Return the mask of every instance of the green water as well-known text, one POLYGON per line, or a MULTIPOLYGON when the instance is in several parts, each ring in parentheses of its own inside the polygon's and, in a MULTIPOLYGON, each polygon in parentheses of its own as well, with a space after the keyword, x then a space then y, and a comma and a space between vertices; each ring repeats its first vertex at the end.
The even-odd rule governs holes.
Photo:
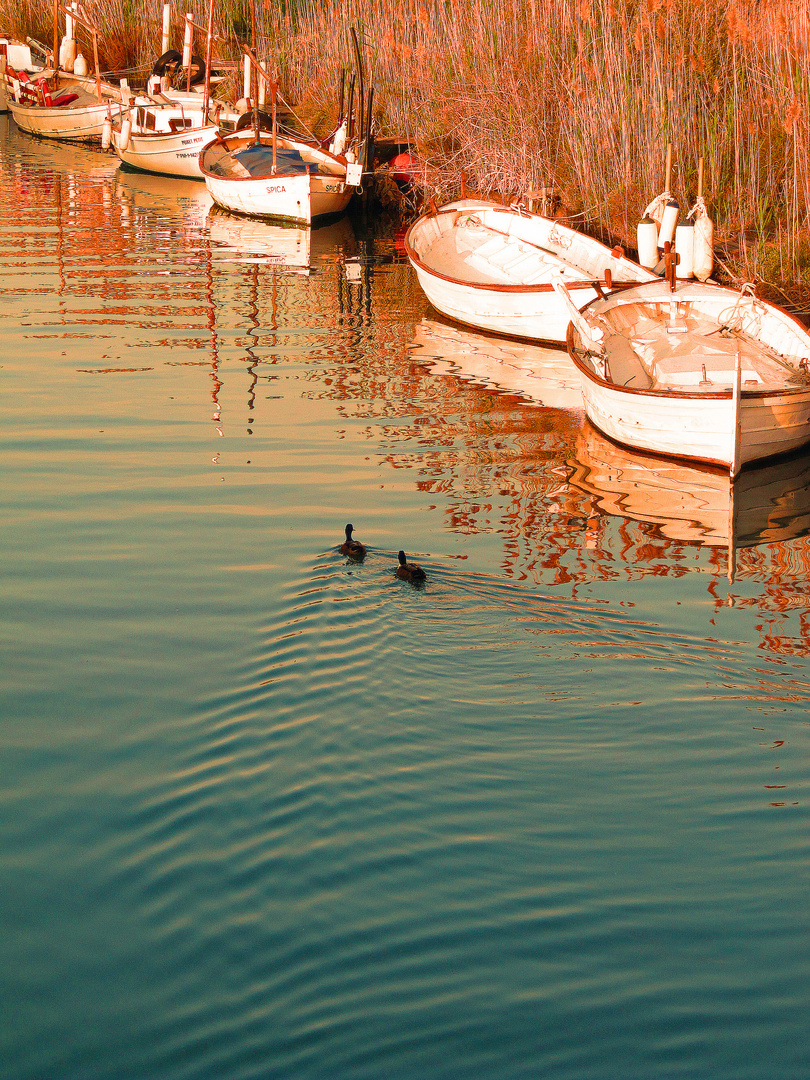
POLYGON ((732 499, 723 476, 630 456, 586 427, 563 356, 463 334, 431 312, 396 244, 358 217, 308 236, 210 214, 204 187, 118 173, 110 156, 31 141, 0 120, 0 334, 3 413, 0 842, 0 1075, 6 1080, 457 1079, 805 1078, 808 1074, 808 888, 810 457, 745 474, 732 499), (399 547, 428 571, 420 589, 393 576, 399 547), (370 551, 355 565, 337 551, 347 520, 370 551))

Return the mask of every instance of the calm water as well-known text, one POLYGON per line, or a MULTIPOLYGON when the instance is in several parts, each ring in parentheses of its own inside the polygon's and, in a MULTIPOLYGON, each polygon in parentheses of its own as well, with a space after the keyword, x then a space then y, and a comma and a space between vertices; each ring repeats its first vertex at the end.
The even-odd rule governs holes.
POLYGON ((810 1075, 810 789, 810 538, 810 456, 745 475, 732 500, 724 477, 622 453, 586 427, 563 355, 465 334, 440 321, 425 302, 396 244, 356 218, 307 235, 212 214, 203 187, 120 173, 109 156, 34 142, 0 123, 0 318, 3 413, 0 842, 0 1075, 6 1080, 454 1080, 710 1078, 788 1080, 810 1075), (424 589, 397 581, 392 571, 399 546, 428 570, 424 589), (352 566, 337 551, 347 520, 370 549, 365 564, 352 566))

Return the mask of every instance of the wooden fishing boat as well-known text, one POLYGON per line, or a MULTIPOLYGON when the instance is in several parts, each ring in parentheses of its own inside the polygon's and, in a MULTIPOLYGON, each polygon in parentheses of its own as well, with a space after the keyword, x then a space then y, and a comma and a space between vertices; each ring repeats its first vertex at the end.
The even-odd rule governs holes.
MULTIPOLYGON (((797 320, 778 307, 756 297, 750 288, 740 292, 707 283, 656 281, 592 301, 581 313, 573 303, 567 338, 568 352, 580 372, 586 413, 593 424, 612 439, 632 447, 674 457, 694 459, 727 467, 734 478, 746 464, 789 452, 810 440, 810 334, 797 320)), ((566 287, 558 281, 558 293, 565 297, 566 287)))
POLYGON ((509 207, 483 200, 463 199, 420 217, 409 229, 405 238, 405 251, 427 298, 438 311, 454 320, 492 332, 553 343, 563 343, 570 318, 566 304, 553 288, 553 279, 560 276, 568 285, 573 301, 579 308, 612 288, 657 279, 656 275, 626 257, 621 248, 611 248, 563 224, 518 207, 509 207))
POLYGON ((64 72, 57 72, 55 80, 53 68, 45 71, 35 80, 13 80, 12 92, 8 96, 8 106, 18 127, 28 133, 38 137, 70 141, 100 142, 104 122, 111 109, 120 110, 122 106, 122 93, 120 88, 86 77, 80 77, 64 72))
MULTIPOLYGON (((202 95, 183 93, 176 97, 153 96, 144 103, 133 102, 127 112, 110 119, 110 138, 119 158, 130 167, 141 171, 190 179, 203 180, 199 164, 200 151, 218 137, 220 122, 224 119, 221 102, 211 108, 210 89, 210 72, 213 30, 213 0, 209 0, 205 62, 200 61, 204 70, 202 95)), ((191 52, 191 28, 187 25, 187 43, 190 65, 193 58, 191 52)), ((239 118, 236 113, 229 113, 226 118, 235 125, 239 118)), ((176 53, 178 60, 182 61, 181 53, 176 53)))
POLYGON ((141 171, 189 179, 204 180, 199 163, 200 152, 220 135, 219 121, 202 112, 203 101, 199 99, 195 111, 173 103, 154 100, 147 104, 136 105, 111 116, 111 141, 117 155, 127 166, 141 171))
POLYGON ((200 156, 200 167, 208 190, 215 203, 225 209, 246 215, 279 219, 308 224, 316 218, 340 213, 345 210, 360 180, 360 175, 352 176, 352 168, 346 158, 305 142, 261 132, 258 139, 253 129, 247 129, 219 138, 204 148, 200 156))
POLYGON ((43 71, 43 65, 35 62, 32 55, 31 46, 15 39, 3 36, 0 40, 0 113, 8 113, 8 95, 13 92, 14 77, 19 78, 18 73, 23 73, 27 79, 37 76, 43 71))

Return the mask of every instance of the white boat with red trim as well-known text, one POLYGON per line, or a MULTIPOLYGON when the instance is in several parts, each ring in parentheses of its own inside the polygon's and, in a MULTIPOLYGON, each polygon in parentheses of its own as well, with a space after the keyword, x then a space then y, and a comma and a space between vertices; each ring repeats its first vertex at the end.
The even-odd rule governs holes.
POLYGON ((30 79, 17 71, 11 81, 11 91, 8 95, 8 106, 18 127, 22 130, 38 137, 81 142, 101 142, 103 124, 111 111, 119 111, 122 107, 122 92, 120 88, 95 79, 49 69, 30 79))
POLYGON ((438 311, 455 321, 496 333, 552 343, 563 343, 570 318, 567 307, 553 287, 553 279, 560 276, 569 287, 574 302, 579 308, 612 288, 657 279, 657 275, 627 258, 621 248, 611 248, 557 221, 516 206, 509 207, 486 200, 461 199, 424 215, 411 225, 405 237, 405 251, 427 298, 438 311))
MULTIPOLYGON (((810 333, 795 318, 777 306, 756 297, 749 286, 739 292, 713 284, 660 280, 592 301, 581 313, 573 304, 567 339, 569 354, 580 372, 585 409, 591 422, 611 439, 632 447, 674 457, 694 459, 727 467, 733 478, 747 464, 786 453, 810 441, 810 333)), ((558 282, 558 292, 565 294, 565 286, 558 282)))

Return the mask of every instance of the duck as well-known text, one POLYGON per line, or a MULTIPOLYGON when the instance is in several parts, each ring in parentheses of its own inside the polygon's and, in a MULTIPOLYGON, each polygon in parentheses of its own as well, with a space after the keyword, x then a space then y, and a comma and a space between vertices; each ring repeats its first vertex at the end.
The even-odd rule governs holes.
POLYGON ((361 560, 365 558, 366 554, 366 548, 363 544, 356 540, 352 539, 353 525, 350 523, 345 526, 345 540, 340 549, 341 554, 355 560, 361 560))
POLYGON ((398 578, 412 582, 422 582, 426 580, 426 573, 419 565, 412 563, 407 563, 404 550, 398 551, 398 560, 399 564, 396 571, 396 575, 398 578))

